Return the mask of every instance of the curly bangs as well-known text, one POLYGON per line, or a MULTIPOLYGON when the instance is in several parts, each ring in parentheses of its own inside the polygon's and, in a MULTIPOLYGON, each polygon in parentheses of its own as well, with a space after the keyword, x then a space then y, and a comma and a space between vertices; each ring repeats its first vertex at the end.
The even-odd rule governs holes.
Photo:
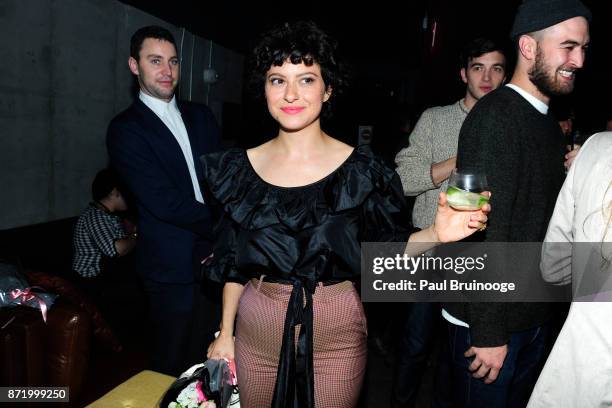
POLYGON ((303 63, 308 66, 319 64, 324 84, 333 90, 332 96, 340 94, 346 85, 347 79, 344 67, 338 60, 336 54, 337 42, 321 29, 314 22, 306 21, 300 21, 293 23, 284 23, 263 34, 254 49, 251 56, 248 85, 251 92, 256 98, 264 97, 265 78, 267 71, 273 66, 280 66, 289 59, 293 65, 303 63))

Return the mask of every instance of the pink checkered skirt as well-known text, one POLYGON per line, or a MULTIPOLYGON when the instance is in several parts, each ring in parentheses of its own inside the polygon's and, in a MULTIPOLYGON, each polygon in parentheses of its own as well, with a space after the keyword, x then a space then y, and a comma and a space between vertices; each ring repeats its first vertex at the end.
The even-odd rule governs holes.
MULTIPOLYGON (((347 408, 356 406, 365 373, 366 359, 366 322, 361 301, 352 283, 347 281, 333 285, 318 285, 313 296, 313 360, 315 391, 315 407, 347 408)), ((235 352, 241 403, 242 408, 269 408, 272 400, 282 340, 285 316, 292 286, 283 284, 267 282, 253 279, 246 285, 240 300, 237 318, 235 352)), ((296 342, 299 330, 296 329, 296 342)))

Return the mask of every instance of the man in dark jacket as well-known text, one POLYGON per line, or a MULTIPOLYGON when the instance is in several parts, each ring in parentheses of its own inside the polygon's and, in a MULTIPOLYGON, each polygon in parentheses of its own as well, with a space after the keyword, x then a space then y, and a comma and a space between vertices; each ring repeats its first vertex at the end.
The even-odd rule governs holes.
POLYGON ((139 235, 137 262, 149 299, 151 319, 154 327, 152 358, 153 370, 175 375, 198 361, 189 360, 184 350, 193 350, 192 341, 204 353, 206 342, 201 332, 192 332, 191 327, 195 318, 194 309, 198 302, 199 288, 195 278, 193 257, 195 247, 209 235, 212 224, 210 211, 203 199, 199 184, 202 174, 199 155, 219 149, 219 133, 215 120, 210 110, 204 106, 177 101, 174 93, 179 79, 179 61, 173 36, 167 29, 151 26, 139 29, 132 37, 129 64, 130 71, 137 77, 140 88, 139 96, 129 108, 115 117, 109 125, 107 143, 111 164, 120 174, 136 198, 138 209, 138 227, 139 235))

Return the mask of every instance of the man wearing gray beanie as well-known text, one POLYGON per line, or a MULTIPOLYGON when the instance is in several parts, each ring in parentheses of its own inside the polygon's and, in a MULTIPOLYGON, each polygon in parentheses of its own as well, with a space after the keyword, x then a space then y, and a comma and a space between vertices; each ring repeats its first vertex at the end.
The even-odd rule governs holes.
MULTIPOLYGON (((572 93, 576 72, 583 66, 586 48, 589 41, 589 24, 591 17, 589 10, 578 0, 524 0, 519 8, 510 34, 517 47, 517 64, 510 83, 483 97, 469 113, 460 131, 457 163, 458 169, 477 171, 486 175, 490 190, 492 208, 487 229, 480 238, 486 242, 542 242, 565 174, 563 165, 564 141, 559 125, 547 112, 551 97, 572 93)), ((543 363, 552 310, 549 303, 453 303, 444 305, 444 316, 448 322, 449 334, 454 343, 445 353, 452 366, 454 399, 457 407, 525 407, 543 363)), ((524 272, 516 269, 515 274, 524 272)))

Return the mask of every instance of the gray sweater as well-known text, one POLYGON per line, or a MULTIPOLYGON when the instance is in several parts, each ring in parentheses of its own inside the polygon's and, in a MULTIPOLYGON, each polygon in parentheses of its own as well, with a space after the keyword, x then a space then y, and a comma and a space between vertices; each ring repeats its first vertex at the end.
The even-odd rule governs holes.
POLYGON ((435 215, 439 192, 446 191, 448 180, 446 180, 439 186, 434 185, 431 176, 431 165, 446 160, 457 154, 457 145, 461 126, 467 115, 468 110, 463 101, 463 99, 451 105, 431 108, 424 111, 410 136, 410 145, 400 151, 396 156, 395 161, 397 166, 396 170, 400 177, 405 195, 416 196, 412 217, 414 226, 422 229, 432 225, 435 215))

